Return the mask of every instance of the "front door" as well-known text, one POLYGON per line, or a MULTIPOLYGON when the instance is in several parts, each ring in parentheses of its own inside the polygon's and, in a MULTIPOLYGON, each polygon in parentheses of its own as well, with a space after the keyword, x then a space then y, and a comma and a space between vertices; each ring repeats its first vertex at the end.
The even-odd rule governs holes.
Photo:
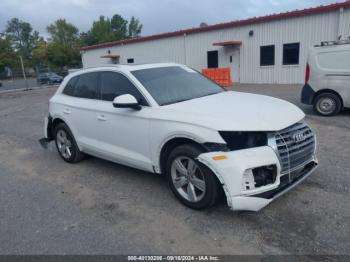
POLYGON ((100 93, 101 99, 98 106, 97 112, 98 114, 97 119, 98 121, 97 130, 100 143, 98 150, 98 154, 105 158, 122 164, 129 165, 145 170, 152 171, 152 165, 150 157, 149 134, 149 122, 148 115, 151 109, 138 90, 130 81, 127 77, 119 73, 110 71, 100 72, 100 93), (143 107, 140 111, 129 108, 114 108, 112 102, 115 97, 124 94, 131 94, 136 98, 143 107))

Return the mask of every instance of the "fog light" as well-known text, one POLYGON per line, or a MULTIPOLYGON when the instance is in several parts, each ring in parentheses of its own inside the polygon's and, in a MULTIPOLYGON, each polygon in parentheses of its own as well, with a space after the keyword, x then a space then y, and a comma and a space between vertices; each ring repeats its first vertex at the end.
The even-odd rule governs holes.
POLYGON ((264 166, 256 168, 255 168, 252 170, 255 182, 255 187, 266 186, 264 185, 273 184, 276 180, 277 172, 277 168, 275 165, 272 165, 268 166, 264 166))
POLYGON ((251 169, 246 169, 243 175, 242 189, 245 190, 249 190, 257 188, 263 186, 267 185, 272 184, 276 181, 277 173, 277 169, 276 165, 271 165, 267 166, 263 166, 251 169))

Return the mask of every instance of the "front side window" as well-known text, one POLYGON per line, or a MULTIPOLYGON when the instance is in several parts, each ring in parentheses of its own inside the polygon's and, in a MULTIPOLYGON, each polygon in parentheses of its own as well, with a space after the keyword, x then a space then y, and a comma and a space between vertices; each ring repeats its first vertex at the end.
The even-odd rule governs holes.
POLYGON ((140 105, 148 105, 144 98, 136 87, 130 82, 128 78, 123 75, 119 73, 113 72, 102 72, 101 75, 101 99, 107 101, 113 101, 115 97, 125 94, 130 94, 134 96, 138 101, 140 105))
POLYGON ((298 65, 299 63, 299 59, 300 43, 292 43, 288 44, 284 44, 283 47, 283 65, 298 65))
POLYGON ((74 94, 72 94, 76 97, 94 99, 98 99, 98 73, 94 72, 92 73, 87 73, 80 75, 78 80, 76 84, 75 83, 74 94))
POLYGON ((132 73, 142 84, 156 101, 160 105, 165 105, 193 99, 210 95, 222 92, 226 91, 225 90, 202 75, 191 69, 187 69, 177 66, 173 66, 169 67, 165 67, 145 69, 133 71, 132 73))

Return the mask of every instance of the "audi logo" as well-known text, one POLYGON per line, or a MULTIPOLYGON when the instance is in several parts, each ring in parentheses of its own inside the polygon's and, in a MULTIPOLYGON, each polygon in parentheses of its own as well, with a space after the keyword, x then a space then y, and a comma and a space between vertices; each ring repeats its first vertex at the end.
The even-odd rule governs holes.
POLYGON ((299 132, 294 134, 293 133, 292 138, 296 143, 301 142, 305 140, 305 137, 303 132, 299 132))

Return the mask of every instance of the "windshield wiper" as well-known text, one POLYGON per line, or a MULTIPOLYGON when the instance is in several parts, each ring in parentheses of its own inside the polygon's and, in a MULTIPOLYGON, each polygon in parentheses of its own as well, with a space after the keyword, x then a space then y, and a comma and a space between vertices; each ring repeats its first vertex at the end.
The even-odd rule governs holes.
POLYGON ((194 98, 190 98, 188 99, 181 99, 173 101, 168 102, 161 104, 161 106, 166 105, 177 103, 184 102, 182 101, 187 101, 192 99, 194 98))

